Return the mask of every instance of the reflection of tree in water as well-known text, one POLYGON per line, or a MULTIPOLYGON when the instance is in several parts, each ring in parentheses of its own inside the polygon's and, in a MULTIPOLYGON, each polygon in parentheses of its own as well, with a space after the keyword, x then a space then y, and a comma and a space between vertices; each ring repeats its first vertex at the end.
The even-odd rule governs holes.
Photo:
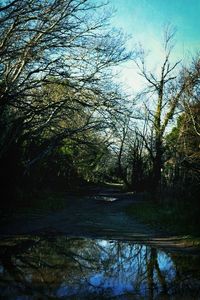
POLYGON ((87 254, 88 243, 86 245, 84 240, 69 240, 66 238, 55 239, 43 238, 17 238, 12 241, 4 241, 4 246, 1 246, 1 271, 0 278, 2 290, 10 289, 10 293, 16 294, 16 289, 19 293, 23 293, 29 295, 33 293, 36 295, 53 295, 55 290, 59 289, 61 282, 67 282, 68 285, 72 284, 75 286, 79 284, 81 272, 95 268, 89 260, 84 260, 79 253, 72 252, 78 248, 80 253, 82 248, 84 248, 87 254))
POLYGON ((151 299, 157 298, 157 296, 165 295, 174 293, 179 294, 190 285, 195 282, 197 291, 199 283, 199 272, 195 274, 196 282, 193 276, 193 269, 189 270, 187 265, 183 269, 182 262, 186 260, 177 256, 168 256, 164 253, 150 247, 126 242, 85 239, 71 239, 64 237, 55 237, 49 238, 44 237, 29 237, 9 239, 5 239, 1 242, 0 247, 1 260, 0 267, 0 279, 1 295, 15 295, 16 297, 22 295, 34 295, 35 299, 42 297, 57 297, 78 295, 78 299, 84 298, 89 299, 97 299, 110 298, 119 295, 135 295, 136 299, 146 298, 151 299))
POLYGON ((194 255, 189 257, 185 257, 174 254, 171 254, 170 256, 173 262, 174 267, 175 271, 175 275, 174 279, 171 283, 170 288, 171 289, 171 293, 175 293, 173 294, 179 293, 179 290, 185 295, 186 299, 200 299, 200 267, 199 269, 200 263, 200 256, 198 255, 194 255))
MULTIPOLYGON (((106 276, 104 278, 106 281, 109 277, 113 278, 113 281, 118 280, 118 282, 113 282, 111 286, 119 286, 123 281, 123 286, 127 288, 127 291, 132 290, 135 295, 142 295, 148 297, 149 299, 153 299, 154 293, 159 294, 163 294, 167 295, 167 281, 169 281, 169 276, 167 276, 166 272, 161 270, 158 260, 158 253, 156 249, 150 247, 133 244, 122 243, 117 241, 112 243, 113 246, 109 247, 109 259, 112 259, 110 264, 112 267, 104 270, 106 276)), ((169 260, 168 269, 170 266, 170 262, 169 260)))
POLYGON ((158 261, 158 253, 156 249, 155 248, 151 248, 146 251, 147 276, 148 287, 149 293, 149 299, 153 299, 154 297, 154 290, 159 288, 158 287, 160 286, 160 294, 168 295, 167 282, 164 272, 161 271, 158 261), (155 279, 155 275, 157 279, 156 281, 155 279), (157 282, 157 286, 156 284, 157 282))

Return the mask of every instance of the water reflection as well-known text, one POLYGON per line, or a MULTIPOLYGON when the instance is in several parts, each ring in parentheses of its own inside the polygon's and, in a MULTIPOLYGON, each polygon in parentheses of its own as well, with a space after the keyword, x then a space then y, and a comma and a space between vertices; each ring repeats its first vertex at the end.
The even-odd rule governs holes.
POLYGON ((75 239, 64 237, 19 237, 21 238, 5 239, 0 243, 0 295, 8 299, 44 299, 47 297, 51 299, 156 299, 197 299, 200 295, 200 272, 198 268, 200 261, 200 256, 192 256, 190 257, 165 253, 149 246, 134 244, 130 242, 84 239, 75 239))

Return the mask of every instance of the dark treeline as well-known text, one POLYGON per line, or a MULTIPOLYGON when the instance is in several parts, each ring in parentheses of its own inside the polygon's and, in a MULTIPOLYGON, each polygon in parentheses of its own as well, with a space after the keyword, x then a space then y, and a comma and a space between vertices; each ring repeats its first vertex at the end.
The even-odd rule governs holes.
POLYGON ((67 190, 91 182, 115 181, 122 182, 131 190, 152 192, 170 191, 177 194, 198 195, 200 154, 199 150, 200 140, 199 113, 200 109, 199 94, 200 65, 198 56, 188 67, 183 67, 180 62, 170 63, 173 35, 169 29, 165 31, 164 56, 159 75, 148 70, 143 49, 128 52, 125 47, 126 37, 122 32, 109 26, 110 13, 105 10, 106 5, 87 0, 56 0, 52 1, 40 0, 6 0, 0 7, 0 180, 5 199, 1 204, 6 205, 30 191, 41 191, 46 188, 67 190), (134 60, 141 74, 148 84, 147 89, 135 97, 134 105, 122 91, 113 79, 116 66, 130 59, 134 60), (177 124, 166 130, 178 114, 177 124), (138 111, 137 107, 138 103, 143 104, 138 111))

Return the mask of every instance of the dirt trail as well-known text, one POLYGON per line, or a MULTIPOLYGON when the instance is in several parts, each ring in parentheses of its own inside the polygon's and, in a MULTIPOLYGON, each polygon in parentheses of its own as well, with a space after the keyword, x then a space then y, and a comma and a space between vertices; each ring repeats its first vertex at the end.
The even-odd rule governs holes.
POLYGON ((154 245, 157 247, 167 248, 171 250, 179 249, 186 251, 190 251, 194 249, 188 248, 183 245, 180 238, 171 236, 159 230, 153 230, 148 226, 141 223, 137 220, 128 216, 125 211, 128 205, 141 201, 132 193, 122 193, 118 188, 98 188, 100 189, 95 189, 91 195, 86 197, 71 197, 70 201, 68 200, 67 208, 61 211, 46 213, 40 211, 36 211, 28 215, 19 215, 11 222, 0 227, 0 236, 28 234, 50 234, 76 236, 83 236, 114 239, 129 240, 154 245))

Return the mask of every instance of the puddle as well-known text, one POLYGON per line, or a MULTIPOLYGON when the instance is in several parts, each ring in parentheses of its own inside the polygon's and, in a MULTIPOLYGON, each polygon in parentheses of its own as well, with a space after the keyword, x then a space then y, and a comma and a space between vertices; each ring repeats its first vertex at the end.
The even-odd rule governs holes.
POLYGON ((97 196, 93 198, 96 200, 104 201, 108 202, 112 202, 117 200, 119 199, 115 197, 103 196, 97 196))
POLYGON ((9 239, 3 239, 0 243, 0 294, 3 299, 19 299, 23 300, 36 299, 126 299, 199 299, 200 295, 200 255, 189 256, 165 252, 145 245, 113 240, 87 239, 82 239, 62 237, 41 237, 21 237, 9 239))
POLYGON ((101 197, 101 200, 105 201, 112 202, 117 200, 117 198, 113 197, 101 197))

